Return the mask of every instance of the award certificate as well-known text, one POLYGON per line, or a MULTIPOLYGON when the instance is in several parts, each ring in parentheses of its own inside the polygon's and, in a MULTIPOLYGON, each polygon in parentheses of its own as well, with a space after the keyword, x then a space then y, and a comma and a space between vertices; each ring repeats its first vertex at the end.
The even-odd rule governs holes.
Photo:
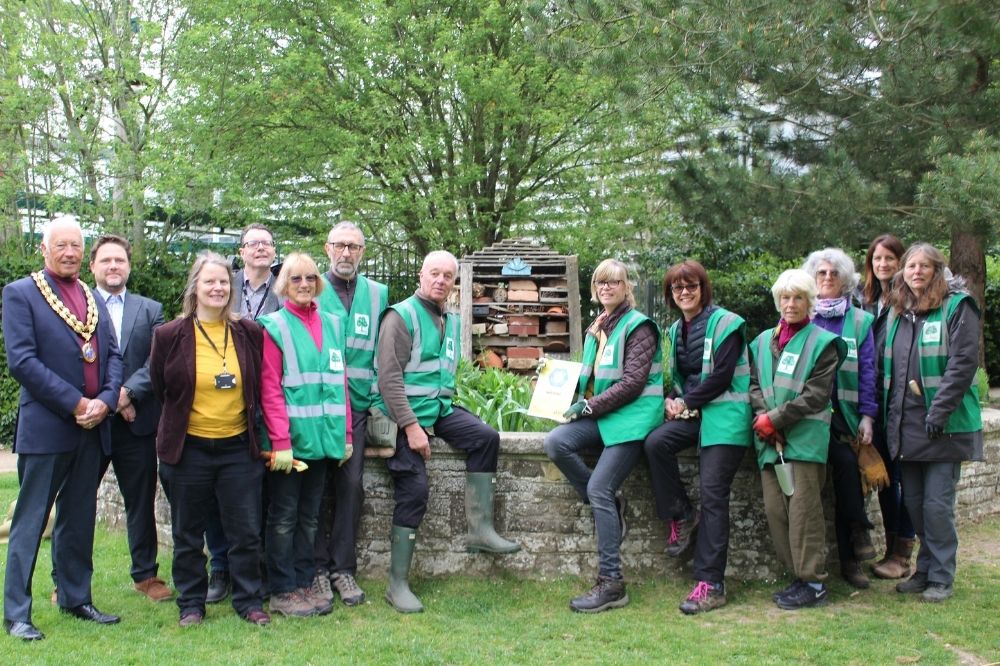
POLYGON ((527 413, 529 415, 553 420, 559 423, 567 422, 562 415, 572 404, 577 391, 579 379, 582 371, 582 364, 578 362, 565 361, 546 358, 545 363, 538 376, 536 386, 527 413))

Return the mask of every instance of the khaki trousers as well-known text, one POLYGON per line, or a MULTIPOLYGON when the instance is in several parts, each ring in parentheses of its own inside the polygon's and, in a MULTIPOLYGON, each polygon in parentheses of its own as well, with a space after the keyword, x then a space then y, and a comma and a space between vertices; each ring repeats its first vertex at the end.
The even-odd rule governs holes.
POLYGON ((779 487, 773 466, 767 465, 762 471, 762 481, 765 512, 775 549, 780 560, 797 578, 806 582, 820 582, 826 578, 826 527, 821 496, 821 492, 826 479, 826 464, 795 461, 791 464, 793 469, 794 483, 794 494, 787 498, 779 487))

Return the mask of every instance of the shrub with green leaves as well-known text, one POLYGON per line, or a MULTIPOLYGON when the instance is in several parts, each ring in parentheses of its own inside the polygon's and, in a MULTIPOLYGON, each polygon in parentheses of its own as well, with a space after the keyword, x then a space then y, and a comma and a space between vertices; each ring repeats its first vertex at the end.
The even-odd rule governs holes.
POLYGON ((550 430, 554 425, 551 421, 527 416, 527 408, 530 402, 533 389, 528 378, 496 368, 480 369, 466 359, 461 358, 456 375, 456 388, 455 403, 471 412, 500 432, 541 432, 550 430))

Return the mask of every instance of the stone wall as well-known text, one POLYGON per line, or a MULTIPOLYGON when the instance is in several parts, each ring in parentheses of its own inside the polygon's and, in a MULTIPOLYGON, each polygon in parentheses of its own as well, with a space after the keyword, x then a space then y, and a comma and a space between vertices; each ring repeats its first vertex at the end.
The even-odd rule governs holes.
MULTIPOLYGON (((567 575, 592 577, 597 564, 594 530, 589 506, 584 506, 542 450, 542 434, 514 433, 502 436, 496 507, 498 532, 523 544, 521 552, 511 555, 467 554, 464 550, 464 457, 440 441, 433 442, 429 470, 431 493, 428 513, 420 530, 414 566, 419 575, 463 574, 488 575, 504 572, 536 579, 567 575)), ((735 479, 731 507, 731 543, 727 576, 748 579, 774 579, 783 575, 771 545, 762 508, 760 481, 753 455, 747 455, 735 479)), ((627 516, 630 529, 621 549, 625 575, 634 580, 662 575, 689 575, 689 565, 664 556, 665 526, 655 517, 645 461, 637 466, 622 489, 628 501, 627 516)), ((366 460, 365 488, 366 494, 358 546, 359 565, 362 575, 384 576, 388 566, 392 492, 384 460, 366 460)), ((987 409, 984 415, 986 434, 986 461, 964 464, 958 497, 959 522, 1000 512, 1000 411, 987 409)), ((124 529, 123 504, 111 471, 99 491, 99 518, 124 529)), ((681 473, 697 503, 697 457, 692 453, 681 456, 681 473)), ((161 495, 156 509, 162 544, 170 544, 169 508, 161 495)), ((832 497, 826 497, 826 510, 832 568, 836 557, 832 531, 832 497)), ((877 502, 871 496, 868 509, 873 522, 880 525, 877 502)))

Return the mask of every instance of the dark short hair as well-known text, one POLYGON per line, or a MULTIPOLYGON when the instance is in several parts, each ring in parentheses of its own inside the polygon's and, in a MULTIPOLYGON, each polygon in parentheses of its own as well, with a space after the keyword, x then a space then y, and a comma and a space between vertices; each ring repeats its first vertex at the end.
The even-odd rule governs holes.
POLYGON ((712 290, 706 269, 697 261, 688 259, 672 266, 667 270, 663 282, 663 291, 665 300, 669 309, 673 309, 677 306, 674 301, 671 286, 675 283, 692 283, 697 281, 700 287, 700 304, 703 309, 712 303, 712 290))
POLYGON ((93 243, 90 254, 90 262, 94 263, 99 248, 107 244, 115 244, 120 246, 125 250, 128 261, 131 262, 132 256, 132 250, 130 242, 125 238, 121 236, 112 234, 104 234, 97 238, 93 243))
POLYGON ((265 225, 260 223, 252 223, 245 228, 242 232, 239 241, 239 247, 243 247, 245 236, 252 230, 261 230, 267 232, 273 240, 274 236, 273 232, 265 225))

